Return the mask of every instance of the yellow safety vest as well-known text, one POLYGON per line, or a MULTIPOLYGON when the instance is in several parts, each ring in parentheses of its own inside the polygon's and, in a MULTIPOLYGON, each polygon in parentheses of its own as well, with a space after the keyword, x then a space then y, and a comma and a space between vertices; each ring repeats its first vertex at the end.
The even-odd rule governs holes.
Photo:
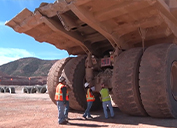
POLYGON ((106 101, 110 101, 111 99, 109 95, 109 90, 106 88, 102 88, 104 89, 101 89, 100 93, 102 98, 102 102, 106 101))

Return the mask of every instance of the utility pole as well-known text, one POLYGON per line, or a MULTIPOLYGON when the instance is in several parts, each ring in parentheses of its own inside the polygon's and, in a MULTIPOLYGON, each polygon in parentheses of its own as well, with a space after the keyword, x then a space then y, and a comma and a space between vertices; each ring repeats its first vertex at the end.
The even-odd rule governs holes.
POLYGON ((13 86, 13 78, 11 78, 11 82, 13 86))
POLYGON ((30 87, 30 82, 31 78, 29 76, 28 80, 29 78, 29 85, 30 87))

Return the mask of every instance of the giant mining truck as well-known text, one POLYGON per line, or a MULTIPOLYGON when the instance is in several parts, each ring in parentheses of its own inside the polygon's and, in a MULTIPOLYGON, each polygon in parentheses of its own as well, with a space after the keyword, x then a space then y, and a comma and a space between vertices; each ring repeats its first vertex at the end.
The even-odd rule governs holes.
POLYGON ((86 81, 90 83, 90 87, 94 86, 96 99, 92 107, 93 111, 101 107, 101 102, 99 99, 100 84, 104 82, 111 92, 112 99, 121 111, 127 114, 137 116, 148 116, 160 118, 177 118, 177 32, 177 0, 57 0, 52 3, 41 3, 39 7, 32 12, 26 8, 5 24, 19 33, 24 33, 32 37, 37 41, 50 43, 60 50, 66 50, 69 55, 75 55, 57 61, 51 68, 48 74, 47 85, 50 98, 55 103, 54 97, 55 93, 55 89, 58 82, 58 78, 62 75, 67 78, 67 82, 71 89, 70 94, 70 108, 77 110, 83 110, 87 107, 84 85, 86 81))

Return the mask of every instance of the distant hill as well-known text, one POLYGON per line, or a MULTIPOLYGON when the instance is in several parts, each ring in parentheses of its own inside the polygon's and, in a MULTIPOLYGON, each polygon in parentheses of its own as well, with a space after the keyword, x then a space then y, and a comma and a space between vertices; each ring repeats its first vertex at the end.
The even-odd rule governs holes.
POLYGON ((42 76, 47 76, 48 72, 51 67, 57 60, 43 60, 36 58, 28 57, 30 58, 24 58, 5 64, 0 66, 0 72, 4 73, 11 76, 21 76, 25 77, 42 76))
POLYGON ((0 71, 0 76, 8 76, 8 75, 0 71))
POLYGON ((18 60, 11 62, 8 63, 0 66, 0 84, 29 84, 29 76, 30 78, 30 84, 46 84, 47 75, 51 67, 57 60, 43 60, 36 58, 30 57, 28 58, 22 58, 18 60), (12 78, 14 79, 11 79, 12 78))

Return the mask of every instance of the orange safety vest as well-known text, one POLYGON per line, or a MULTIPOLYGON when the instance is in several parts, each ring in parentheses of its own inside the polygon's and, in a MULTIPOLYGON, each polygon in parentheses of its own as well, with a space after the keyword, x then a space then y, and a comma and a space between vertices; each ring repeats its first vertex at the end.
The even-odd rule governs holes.
POLYGON ((90 89, 87 89, 87 93, 86 98, 87 98, 87 102, 94 101, 95 101, 95 100, 94 96, 90 93, 90 89))
MULTIPOLYGON (((67 87, 61 83, 59 83, 56 88, 55 99, 55 100, 62 101, 63 101, 63 97, 62 90, 60 90, 64 87, 67 87)), ((66 101, 70 100, 69 99, 68 95, 69 96, 68 90, 67 89, 66 97, 66 101)))

